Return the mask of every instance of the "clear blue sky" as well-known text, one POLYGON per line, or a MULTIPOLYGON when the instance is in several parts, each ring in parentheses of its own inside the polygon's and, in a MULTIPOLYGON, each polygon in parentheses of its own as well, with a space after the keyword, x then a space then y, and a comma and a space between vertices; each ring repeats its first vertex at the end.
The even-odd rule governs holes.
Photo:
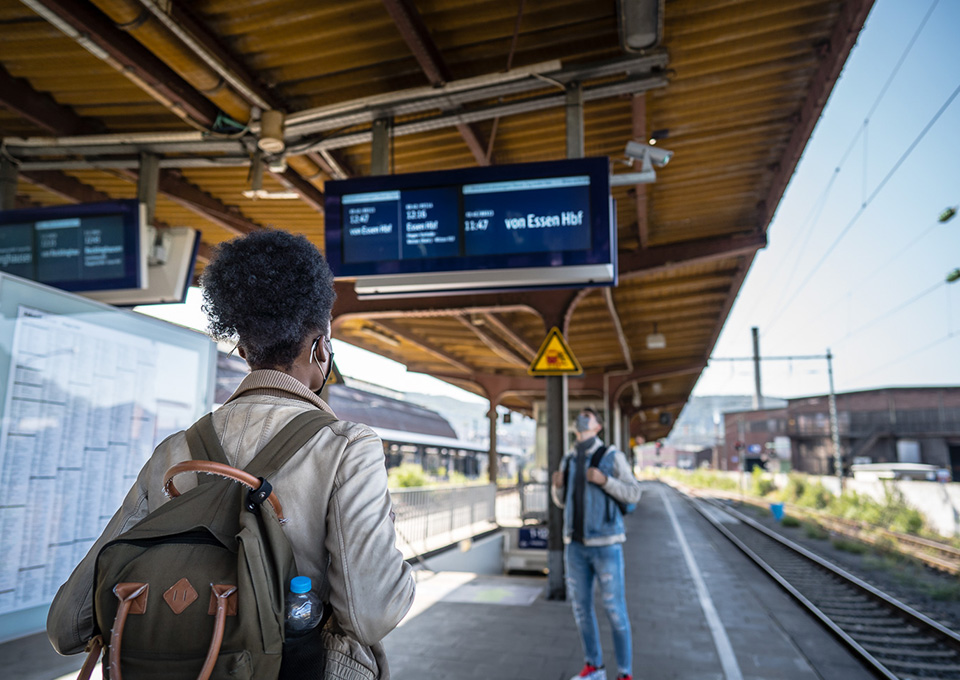
MULTIPOLYGON (((886 386, 960 384, 960 282, 945 284, 945 274, 960 266, 960 216, 943 225, 936 220, 945 207, 960 205, 960 40, 960 0, 877 0, 769 229, 769 246, 758 254, 715 349, 714 357, 751 355, 750 326, 759 326, 761 354, 769 356, 824 354, 828 346, 833 352, 836 389, 842 391, 886 386), (951 97, 955 97, 912 150, 908 150, 951 97), (916 39, 894 76, 894 71, 915 35, 916 39)), ((334 340, 337 363, 343 373, 401 390, 477 398, 431 378, 408 373, 398 364, 334 340)), ((827 392, 826 363, 795 361, 763 364, 763 394, 788 397, 827 392)), ((705 370, 693 394, 750 394, 753 390, 752 365, 715 362, 705 370)), ((195 327, 204 326, 197 293, 191 290, 191 304, 153 312, 195 327)))
MULTIPOLYGON (((714 357, 749 356, 752 352, 750 326, 759 327, 761 356, 824 354, 828 346, 833 351, 836 390, 843 391, 905 385, 960 385, 960 283, 945 284, 946 273, 960 266, 960 216, 943 225, 936 220, 945 207, 960 205, 960 41, 955 30, 960 24, 960 3, 955 0, 878 0, 831 96, 769 230, 769 246, 758 254, 714 351, 714 357), (955 97, 909 154, 910 147, 951 97, 955 97), (916 39, 895 76, 893 72, 915 34, 916 39), (891 76, 889 87, 874 106, 891 76)), ((826 362, 768 362, 762 365, 763 393, 770 396, 795 396, 827 392, 826 362)), ((714 362, 702 375, 694 394, 750 394, 753 390, 752 365, 714 362)))

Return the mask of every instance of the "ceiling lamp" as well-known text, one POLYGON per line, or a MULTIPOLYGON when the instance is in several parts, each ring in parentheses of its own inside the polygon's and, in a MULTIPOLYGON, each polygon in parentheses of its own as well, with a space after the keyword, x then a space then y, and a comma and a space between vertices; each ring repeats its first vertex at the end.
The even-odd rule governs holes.
POLYGON ((274 154, 282 152, 285 148, 284 135, 284 112, 275 110, 269 110, 262 113, 260 121, 260 137, 258 141, 258 147, 263 151, 270 154, 274 154))
POLYGON ((664 0, 618 0, 618 25, 621 49, 629 53, 641 52, 655 46, 660 42, 663 32, 663 10, 664 0))
POLYGON ((646 337, 646 347, 651 350, 658 349, 664 349, 666 346, 666 340, 664 334, 658 332, 657 323, 654 323, 653 333, 648 334, 646 337))

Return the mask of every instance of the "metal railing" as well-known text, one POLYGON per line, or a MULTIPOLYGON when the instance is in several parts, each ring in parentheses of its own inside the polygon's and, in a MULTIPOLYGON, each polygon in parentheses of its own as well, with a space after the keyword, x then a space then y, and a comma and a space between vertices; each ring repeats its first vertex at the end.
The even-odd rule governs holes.
POLYGON ((406 559, 451 545, 496 527, 496 486, 492 484, 437 488, 419 488, 391 490, 399 548, 406 559))

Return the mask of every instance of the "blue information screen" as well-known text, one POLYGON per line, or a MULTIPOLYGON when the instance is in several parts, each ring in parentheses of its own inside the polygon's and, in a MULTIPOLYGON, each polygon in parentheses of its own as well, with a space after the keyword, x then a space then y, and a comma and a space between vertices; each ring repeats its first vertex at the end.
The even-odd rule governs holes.
POLYGON ((482 280, 509 286, 531 287, 544 280, 547 285, 579 284, 610 285, 615 280, 616 246, 615 222, 609 183, 610 167, 608 158, 599 157, 456 169, 418 173, 353 178, 325 183, 325 227, 326 255, 336 277, 350 278, 406 276, 404 285, 431 281, 432 290, 441 290, 449 281, 450 291, 461 285, 477 289, 482 280), (556 269, 550 276, 537 277, 537 270, 556 269), (507 272, 513 272, 498 279, 491 272, 507 272), (488 272, 473 278, 471 272, 488 272))
POLYGON ((346 194, 341 199, 343 234, 343 260, 346 264, 391 260, 586 250, 591 246, 590 179, 587 175, 526 180, 491 182, 431 188, 346 194))
POLYGON ((134 288, 140 285, 140 242, 139 207, 136 200, 4 211, 0 215, 0 271, 72 291, 126 288, 134 288))

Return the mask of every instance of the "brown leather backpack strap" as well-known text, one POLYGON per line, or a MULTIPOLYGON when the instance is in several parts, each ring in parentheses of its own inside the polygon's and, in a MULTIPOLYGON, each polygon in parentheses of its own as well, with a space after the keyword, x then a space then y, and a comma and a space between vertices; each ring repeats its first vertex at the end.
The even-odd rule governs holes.
POLYGON ((101 636, 97 635, 88 642, 85 651, 87 651, 88 655, 77 676, 77 680, 89 680, 103 650, 103 640, 101 636))
MULTIPOLYGON (((163 491, 170 498, 178 497, 180 493, 174 483, 174 479, 177 475, 190 472, 200 473, 217 476, 240 483, 254 491, 260 489, 262 485, 260 480, 247 472, 228 465, 205 460, 201 461, 191 460, 178 463, 170 467, 164 475, 163 491)), ((271 490, 264 500, 271 503, 278 518, 284 522, 282 507, 275 493, 271 490)))
POLYGON ((120 601, 111 633, 108 658, 109 662, 109 677, 113 680, 122 680, 120 663, 121 641, 127 617, 130 613, 141 614, 145 612, 147 604, 147 593, 150 587, 145 583, 118 583, 112 590, 120 601))

